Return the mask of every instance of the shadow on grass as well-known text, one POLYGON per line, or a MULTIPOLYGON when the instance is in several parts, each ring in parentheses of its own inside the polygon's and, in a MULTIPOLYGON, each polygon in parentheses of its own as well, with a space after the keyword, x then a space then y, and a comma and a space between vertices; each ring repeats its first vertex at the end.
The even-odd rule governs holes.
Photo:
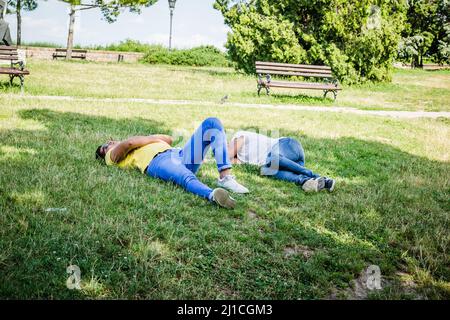
MULTIPOLYGON (((0 81, 0 92, 9 93, 11 92, 20 93, 20 91, 21 87, 18 79, 15 79, 12 85, 10 84, 9 80, 5 81, 0 81)), ((26 87, 26 83, 25 81, 25 85, 26 87)), ((25 86, 24 88, 26 88, 25 86)))
MULTIPOLYGON (((445 244, 448 239, 448 164, 414 156, 382 143, 364 141, 353 138, 318 139, 283 130, 282 135, 300 138, 305 148, 307 165, 318 172, 338 179, 337 193, 305 194, 294 185, 258 176, 258 170, 250 165, 236 168, 235 173, 252 191, 251 195, 238 197, 239 207, 233 212, 220 209, 172 185, 131 172, 105 167, 94 160, 95 147, 111 137, 119 139, 138 134, 169 133, 171 129, 161 122, 144 119, 114 119, 98 116, 32 109, 18 112, 21 118, 41 122, 47 130, 0 130, 0 166, 3 170, 0 180, 2 235, 0 239, 0 296, 4 298, 149 298, 153 299, 186 298, 263 298, 306 299, 326 297, 334 287, 344 288, 369 264, 378 264, 385 276, 393 276, 396 271, 423 270, 432 281, 449 281, 445 244), (65 268, 72 263, 82 269, 83 291, 76 292, 67 289, 65 268), (299 255, 285 258, 284 249, 304 245, 314 252, 309 259, 299 255), (65 212, 47 212, 46 208, 67 208, 65 212)), ((214 163, 207 163, 201 172, 201 179, 210 185, 214 184, 214 163)), ((449 293, 431 281, 418 287, 431 287, 429 296, 444 298, 449 293)), ((386 297, 398 297, 388 292, 386 297)))

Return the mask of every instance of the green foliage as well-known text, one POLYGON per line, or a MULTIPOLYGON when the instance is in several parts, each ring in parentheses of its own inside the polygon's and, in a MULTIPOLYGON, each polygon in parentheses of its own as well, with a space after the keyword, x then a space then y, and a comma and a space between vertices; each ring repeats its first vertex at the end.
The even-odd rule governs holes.
POLYGON ((407 3, 407 17, 406 26, 402 34, 403 38, 399 48, 399 58, 403 61, 408 62, 412 61, 412 66, 422 66, 424 57, 428 57, 437 62, 444 62, 447 58, 445 48, 448 41, 446 27, 449 23, 450 7, 450 2, 446 0, 422 1, 424 0, 409 0, 407 3))
POLYGON ((341 0, 318 0, 308 1, 286 0, 274 2, 267 0, 235 1, 225 0, 216 0, 215 8, 221 11, 225 19, 225 23, 231 27, 232 31, 228 36, 227 46, 231 58, 236 62, 238 67, 248 72, 253 72, 255 60, 266 60, 291 63, 324 64, 330 65, 337 76, 344 83, 354 83, 368 81, 382 81, 391 79, 391 67, 397 52, 397 46, 403 26, 405 7, 404 1, 390 0, 379 0, 376 6, 364 0, 348 2, 341 0))
POLYGON ((124 8, 128 8, 130 12, 140 13, 141 7, 148 7, 156 3, 159 0, 60 0, 78 8, 78 10, 82 10, 94 8, 98 8, 102 13, 106 21, 110 22, 110 23, 115 21, 124 8))
POLYGON ((37 0, 10 0, 6 3, 8 4, 7 11, 8 14, 14 14, 22 10, 31 11, 35 10, 38 6, 38 4, 37 0))
POLYGON ((439 44, 438 48, 439 52, 438 52, 440 59, 438 59, 442 62, 445 62, 449 64, 450 64, 450 23, 447 23, 444 27, 445 33, 445 37, 441 40, 439 40, 439 44))
POLYGON ((144 62, 152 64, 165 64, 174 65, 197 66, 206 66, 225 67, 230 65, 224 53, 212 46, 202 46, 189 49, 175 49, 171 50, 159 45, 148 45, 148 49, 143 59, 144 62))
POLYGON ((115 44, 111 44, 104 46, 97 45, 93 46, 90 46, 89 49, 96 50, 118 51, 125 52, 140 52, 142 53, 151 50, 152 46, 152 45, 142 43, 136 40, 128 39, 125 40, 115 44))
POLYGON ((424 54, 428 51, 431 46, 433 42, 434 36, 429 32, 425 32, 421 35, 417 35, 405 38, 402 39, 399 44, 399 52, 398 57, 403 61, 411 61, 411 66, 416 67, 423 66, 423 58, 424 54))

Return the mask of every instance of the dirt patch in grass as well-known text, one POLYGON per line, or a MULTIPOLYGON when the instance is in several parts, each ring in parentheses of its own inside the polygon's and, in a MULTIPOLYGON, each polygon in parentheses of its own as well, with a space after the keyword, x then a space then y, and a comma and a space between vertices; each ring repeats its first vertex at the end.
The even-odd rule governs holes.
POLYGON ((255 211, 251 210, 250 209, 247 213, 247 217, 252 220, 258 220, 259 218, 255 211))
POLYGON ((285 258, 289 258, 293 256, 298 256, 298 255, 302 256, 305 260, 307 260, 313 256, 314 252, 315 251, 306 246, 300 245, 294 245, 296 246, 291 246, 284 248, 284 256, 285 258))

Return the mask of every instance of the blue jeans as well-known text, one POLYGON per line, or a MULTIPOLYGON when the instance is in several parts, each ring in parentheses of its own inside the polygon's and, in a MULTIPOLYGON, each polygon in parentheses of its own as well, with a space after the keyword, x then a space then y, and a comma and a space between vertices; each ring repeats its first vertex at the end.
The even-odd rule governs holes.
POLYGON ((212 149, 219 172, 231 168, 232 166, 228 156, 227 143, 225 132, 222 124, 218 118, 207 118, 195 132, 182 149, 177 148, 168 150, 156 156, 150 163, 146 171, 147 175, 166 181, 169 181, 181 186, 186 190, 199 196, 207 199, 212 200, 212 189, 199 181, 195 175, 199 169, 209 148, 213 148, 212 149))
POLYGON ((265 165, 261 169, 261 174, 264 175, 273 176, 278 179, 295 183, 302 186, 307 180, 320 177, 320 175, 314 173, 310 170, 304 167, 305 161, 305 157, 303 148, 297 140, 290 138, 281 138, 278 143, 274 146, 269 154, 265 165))

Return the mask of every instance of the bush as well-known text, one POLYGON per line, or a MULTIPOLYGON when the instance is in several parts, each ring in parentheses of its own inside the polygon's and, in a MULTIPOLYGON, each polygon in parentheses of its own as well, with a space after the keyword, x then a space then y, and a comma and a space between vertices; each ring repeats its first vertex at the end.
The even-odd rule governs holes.
POLYGON ((230 64, 225 54, 213 46, 202 46, 189 49, 179 49, 169 50, 162 46, 151 46, 146 52, 145 56, 142 60, 147 63, 154 64, 185 65, 183 66, 208 66, 225 67, 230 65, 230 64))
POLYGON ((155 64, 183 65, 188 66, 212 66, 223 67, 230 66, 230 62, 227 58, 226 54, 213 46, 202 46, 189 49, 174 49, 169 51, 168 48, 161 45, 157 45, 145 44, 135 40, 128 39, 117 44, 112 44, 104 46, 92 46, 88 49, 97 50, 117 51, 128 52, 138 52, 145 53, 144 58, 141 60, 146 63, 155 64))
POLYGON ((227 48, 231 59, 236 63, 237 67, 249 73, 255 72, 254 65, 257 60, 289 63, 328 64, 342 83, 356 83, 368 81, 385 81, 391 78, 392 65, 396 56, 399 39, 405 17, 405 4, 396 0, 378 0, 376 5, 371 5, 369 1, 357 0, 351 2, 340 0, 311 0, 307 1, 289 0, 272 1, 268 0, 236 1, 232 0, 216 0, 215 8, 221 11, 232 32, 228 34, 227 48))
POLYGON ((122 41, 117 44, 111 44, 104 46, 92 46, 88 49, 97 50, 115 51, 128 52, 142 52, 140 53, 146 52, 151 49, 152 45, 146 44, 144 44, 138 41, 130 39, 125 39, 127 40, 122 41))

